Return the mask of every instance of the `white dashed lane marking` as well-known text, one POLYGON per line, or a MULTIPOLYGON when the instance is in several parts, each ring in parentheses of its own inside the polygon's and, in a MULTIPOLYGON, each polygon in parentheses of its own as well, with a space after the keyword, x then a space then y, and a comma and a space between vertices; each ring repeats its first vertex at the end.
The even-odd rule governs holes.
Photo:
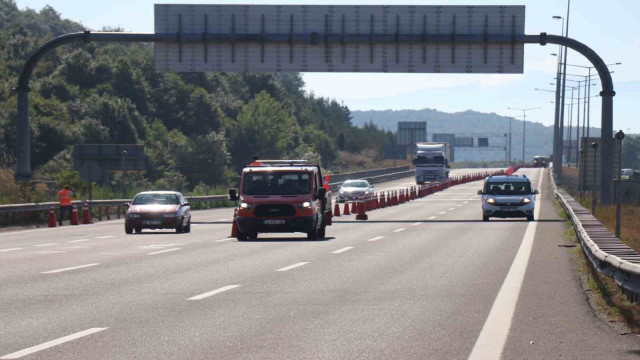
POLYGON ((331 253, 336 254, 343 253, 344 252, 354 248, 355 247, 344 247, 344 248, 334 251, 331 253))
POLYGON ((401 228, 393 230, 393 232, 397 233, 399 232, 401 232, 407 229, 405 228, 401 228))
POLYGON ((46 244, 42 244, 32 245, 35 247, 41 247, 52 246, 57 244, 59 243, 44 243, 46 244))
POLYGON ((229 285, 221 288, 192 297, 187 299, 188 300, 201 300, 208 297, 236 288, 242 286, 240 285, 229 285))
POLYGON ((66 241, 70 243, 75 243, 88 241, 91 239, 76 239, 78 240, 74 240, 66 241))
POLYGON ((17 359, 40 351, 68 342, 93 334, 105 330, 109 328, 91 328, 86 330, 66 336, 50 341, 31 347, 22 350, 0 357, 0 359, 17 359))
POLYGON ((50 274, 57 273, 74 270, 84 268, 95 266, 99 265, 99 263, 90 263, 92 264, 87 264, 73 267, 58 269, 49 271, 41 272, 43 274, 50 274))
POLYGON ((147 255, 155 255, 169 252, 176 251, 181 249, 183 248, 170 248, 172 249, 168 249, 160 251, 155 252, 147 253, 147 255))
POLYGON ((441 215, 446 214, 446 211, 442 212, 438 213, 441 215))
POLYGON ((7 252, 19 250, 23 249, 21 248, 8 248, 6 249, 0 249, 0 252, 7 252))
POLYGON ((282 272, 287 271, 307 264, 310 262, 300 262, 283 268, 281 268, 275 271, 282 272))
POLYGON ((98 239, 102 239, 113 238, 116 236, 110 235, 106 235, 108 236, 102 236, 96 238, 98 239))
POLYGON ((380 240, 381 239, 385 237, 381 236, 378 236, 373 238, 372 238, 368 240, 367 241, 371 242, 380 240))
POLYGON ((413 226, 417 226, 422 224, 422 222, 417 222, 412 224, 413 226))
POLYGON ((438 217, 436 216, 431 216, 427 219, 430 220, 432 220, 438 217))
POLYGON ((237 240, 234 238, 224 238, 226 239, 222 239, 214 241, 215 242, 224 242, 228 241, 237 240))

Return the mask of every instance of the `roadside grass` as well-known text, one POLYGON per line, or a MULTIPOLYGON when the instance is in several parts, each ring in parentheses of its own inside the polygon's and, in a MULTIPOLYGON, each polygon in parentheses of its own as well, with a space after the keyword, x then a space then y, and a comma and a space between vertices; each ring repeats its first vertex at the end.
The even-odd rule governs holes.
POLYGON ((591 305, 598 313, 606 317, 606 320, 610 322, 617 322, 625 325, 630 332, 635 333, 640 333, 640 306, 630 302, 613 279, 599 273, 584 253, 569 217, 557 200, 553 199, 562 217, 565 221, 565 232, 561 235, 568 241, 578 246, 568 251, 575 256, 578 263, 578 271, 581 276, 583 283, 583 288, 592 293, 588 297, 591 305))
MULTIPOLYGON (((632 204, 622 204, 621 207, 620 240, 627 245, 637 251, 640 251, 640 220, 640 205, 632 204)), ((581 198, 578 188, 578 173, 577 169, 564 167, 563 170, 563 180, 562 187, 587 209, 591 211, 592 193, 585 193, 581 198)), ((597 204, 595 216, 611 233, 615 233, 615 222, 616 206, 601 206, 597 204)))

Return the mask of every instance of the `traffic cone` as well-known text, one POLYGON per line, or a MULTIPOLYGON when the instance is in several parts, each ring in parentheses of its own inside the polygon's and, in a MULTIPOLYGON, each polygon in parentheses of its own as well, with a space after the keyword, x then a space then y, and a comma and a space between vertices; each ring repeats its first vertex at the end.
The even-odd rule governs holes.
POLYGON ((85 201, 83 208, 82 217, 82 224, 91 224, 91 220, 90 215, 88 201, 85 201))
POLYGON ((77 207, 76 205, 73 205, 72 214, 71 218, 70 225, 79 225, 79 220, 78 216, 77 207))
POLYGON ((351 214, 349 210, 349 204, 345 201, 343 213, 343 215, 348 216, 346 215, 351 215, 351 214))
POLYGON ((357 211, 357 204, 356 202, 352 202, 351 205, 351 213, 357 213, 358 209, 357 211))
POLYGON ((234 209, 234 213, 233 217, 231 234, 230 237, 235 238, 237 238, 238 234, 237 223, 236 221, 237 209, 234 209))
POLYGON ((356 220, 368 220, 368 217, 366 213, 364 202, 360 202, 359 204, 358 202, 358 213, 356 216, 356 220))
POLYGON ((340 216, 341 216, 340 212, 339 203, 336 198, 336 202, 334 208, 333 216, 339 217, 340 216))
POLYGON ((55 218, 54 210, 53 206, 50 210, 48 220, 48 227, 55 227, 57 226, 55 218))

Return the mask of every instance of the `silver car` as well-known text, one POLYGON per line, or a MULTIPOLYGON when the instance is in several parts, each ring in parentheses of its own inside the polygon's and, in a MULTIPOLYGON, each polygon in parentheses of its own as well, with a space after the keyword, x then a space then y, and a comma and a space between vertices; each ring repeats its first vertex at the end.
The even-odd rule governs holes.
POLYGON ((338 202, 347 202, 362 201, 371 199, 374 189, 373 185, 371 185, 365 180, 346 180, 341 186, 338 192, 338 202))
POLYGON ((533 190, 530 180, 525 176, 509 175, 511 176, 492 176, 485 179, 484 188, 477 193, 482 196, 482 207, 483 221, 488 221, 490 217, 506 218, 519 217, 526 217, 528 221, 534 221, 535 196, 539 191, 533 190))

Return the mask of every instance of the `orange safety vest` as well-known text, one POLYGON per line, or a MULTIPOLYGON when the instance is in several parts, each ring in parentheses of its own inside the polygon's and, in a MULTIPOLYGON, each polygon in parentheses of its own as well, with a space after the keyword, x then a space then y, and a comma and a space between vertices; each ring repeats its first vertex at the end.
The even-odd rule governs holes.
POLYGON ((60 206, 72 206, 72 194, 73 194, 70 190, 64 189, 60 191, 59 192, 58 194, 59 198, 60 206))

